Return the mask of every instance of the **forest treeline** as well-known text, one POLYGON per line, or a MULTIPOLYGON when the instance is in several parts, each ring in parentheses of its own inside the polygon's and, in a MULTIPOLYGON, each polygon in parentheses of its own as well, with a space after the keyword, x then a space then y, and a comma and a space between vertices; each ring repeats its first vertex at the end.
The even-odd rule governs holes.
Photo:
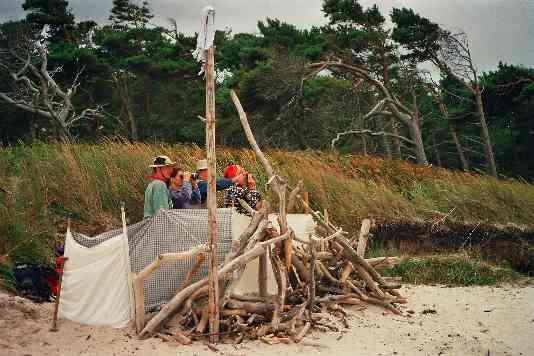
MULTIPOLYGON (((276 19, 259 20, 257 33, 234 33, 220 30, 216 34, 217 113, 217 139, 220 144, 237 147, 247 145, 228 92, 233 88, 238 92, 258 140, 265 146, 293 150, 337 150, 341 152, 374 155, 461 170, 487 173, 495 176, 534 177, 534 69, 502 62, 493 71, 481 72, 473 60, 467 34, 445 28, 407 8, 396 8, 386 15, 376 6, 365 8, 356 0, 324 0, 322 10, 329 23, 325 26, 302 29, 276 19)), ((107 24, 76 20, 66 0, 24 0, 25 18, 0 24, 0 142, 5 145, 66 137, 82 142, 99 142, 104 137, 119 135, 133 141, 194 143, 202 145, 204 141, 204 125, 199 116, 204 115, 204 82, 191 52, 196 47, 196 36, 180 32, 180 22, 170 19, 167 26, 155 26, 149 3, 130 0, 114 0, 107 24)))

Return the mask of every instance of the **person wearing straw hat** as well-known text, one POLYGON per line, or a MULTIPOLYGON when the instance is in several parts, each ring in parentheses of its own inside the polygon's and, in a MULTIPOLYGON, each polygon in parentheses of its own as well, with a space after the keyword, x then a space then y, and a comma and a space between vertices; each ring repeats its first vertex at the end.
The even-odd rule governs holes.
MULTIPOLYGON (((198 188, 200 192, 201 198, 201 205, 203 206, 207 200, 208 182, 208 163, 206 158, 201 160, 197 161, 197 173, 199 177, 198 188)), ((230 188, 234 184, 244 181, 245 177, 242 173, 230 179, 217 177, 216 182, 216 190, 219 191, 224 190, 230 188)))
POLYGON ((150 217, 158 213, 162 209, 169 209, 172 207, 172 203, 167 186, 169 180, 175 164, 168 156, 161 155, 154 158, 153 163, 148 167, 153 169, 153 175, 149 177, 152 181, 148 185, 145 191, 144 212, 144 218, 150 217))

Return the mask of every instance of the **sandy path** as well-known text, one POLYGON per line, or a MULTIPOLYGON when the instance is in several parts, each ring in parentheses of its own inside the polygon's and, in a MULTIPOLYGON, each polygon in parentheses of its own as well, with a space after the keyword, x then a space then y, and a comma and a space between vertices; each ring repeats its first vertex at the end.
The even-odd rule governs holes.
MULTIPOLYGON (((321 344, 321 347, 297 345, 269 345, 259 342, 248 342, 238 345, 218 345, 219 354, 232 356, 259 355, 272 356, 297 354, 334 356, 341 355, 485 355, 530 355, 534 355, 534 287, 481 287, 469 288, 413 287, 407 286, 402 291, 410 300, 404 311, 406 316, 385 315, 382 310, 372 307, 363 312, 350 312, 350 328, 342 333, 314 333, 306 338, 305 342, 321 344), (432 312, 422 313, 426 310, 436 310, 432 312)), ((198 343, 193 346, 173 346, 156 339, 141 341, 135 339, 132 330, 117 330, 84 326, 68 321, 60 321, 60 332, 51 334, 48 330, 51 313, 51 304, 36 306, 27 302, 22 303, 14 298, 0 295, 0 355, 118 355, 157 355, 161 356, 192 355, 214 355, 207 347, 198 343)))

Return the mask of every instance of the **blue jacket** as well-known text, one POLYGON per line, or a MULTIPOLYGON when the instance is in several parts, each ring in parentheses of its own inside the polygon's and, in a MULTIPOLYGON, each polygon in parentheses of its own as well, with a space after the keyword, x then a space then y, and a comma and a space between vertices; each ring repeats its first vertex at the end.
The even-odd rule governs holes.
POLYGON ((187 209, 191 207, 191 205, 200 204, 200 192, 198 187, 193 190, 190 182, 184 182, 180 191, 177 191, 169 187, 169 193, 172 203, 174 209, 187 209))
MULTIPOLYGON (((201 200, 202 204, 206 202, 207 198, 207 194, 208 186, 207 181, 201 180, 197 182, 197 185, 200 192, 201 200)), ((216 190, 219 191, 227 189, 233 184, 231 180, 229 179, 221 178, 217 178, 216 181, 216 190)))

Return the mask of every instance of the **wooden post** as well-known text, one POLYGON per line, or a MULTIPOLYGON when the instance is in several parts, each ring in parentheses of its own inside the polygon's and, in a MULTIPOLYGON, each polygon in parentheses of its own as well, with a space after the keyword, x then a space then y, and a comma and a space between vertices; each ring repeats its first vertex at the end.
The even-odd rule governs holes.
POLYGON ((215 124, 215 90, 214 57, 214 47, 212 46, 207 51, 207 60, 205 69, 206 75, 206 144, 208 167, 208 191, 207 198, 208 222, 208 307, 210 342, 214 343, 218 342, 219 336, 219 293, 217 273, 217 231, 216 212, 217 208, 216 185, 216 177, 215 124))
POLYGON ((363 258, 365 253, 366 248, 370 230, 372 226, 372 221, 369 219, 364 219, 362 223, 357 246, 357 254, 361 257, 363 258))
POLYGON ((135 318, 136 332, 139 334, 143 329, 145 325, 145 314, 144 291, 144 280, 136 275, 133 279, 133 286, 135 306, 135 318))
POLYGON ((303 199, 305 203, 304 206, 304 213, 306 214, 310 213, 309 200, 309 193, 306 191, 304 191, 303 194, 303 199))
MULTIPOLYGON (((64 256, 61 260, 59 277, 58 290, 56 297, 53 316, 52 325, 50 331, 56 332, 58 330, 57 326, 57 322, 59 307, 61 293, 62 283, 63 273, 65 268, 65 264, 69 258, 64 256)), ((70 224, 70 218, 69 220, 69 226, 70 224)))
MULTIPOLYGON (((327 209, 325 208, 323 213, 326 225, 330 225, 329 213, 327 209)), ((320 245, 320 251, 326 251, 326 248, 327 242, 321 240, 320 245)))
POLYGON ((268 291, 267 283, 268 279, 268 267, 269 253, 269 249, 266 249, 266 252, 262 255, 259 256, 258 265, 258 284, 259 294, 262 299, 267 303, 268 291))
POLYGON ((130 303, 130 315, 134 316, 136 312, 136 306, 134 290, 133 285, 133 275, 131 271, 131 268, 129 252, 128 232, 127 228, 125 208, 125 204, 124 200, 121 204, 121 214, 123 237, 123 244, 124 252, 127 257, 127 264, 128 270, 127 274, 128 284, 130 303))

